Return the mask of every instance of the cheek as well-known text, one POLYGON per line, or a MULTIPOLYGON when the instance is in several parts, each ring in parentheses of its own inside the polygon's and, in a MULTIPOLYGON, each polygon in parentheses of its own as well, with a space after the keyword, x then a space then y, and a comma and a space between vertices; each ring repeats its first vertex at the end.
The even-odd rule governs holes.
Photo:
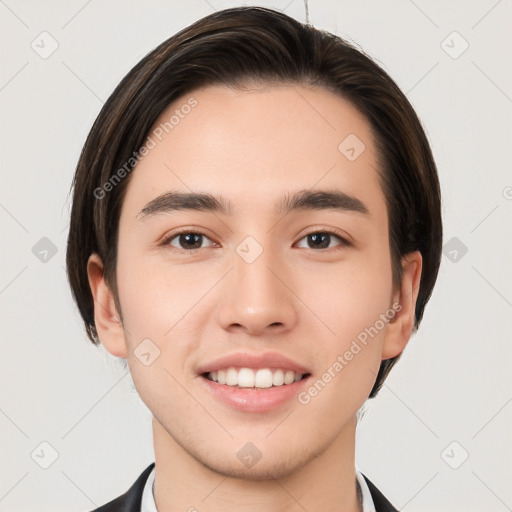
POLYGON ((184 266, 170 270, 141 259, 137 261, 136 255, 132 255, 132 259, 126 258, 118 268, 120 300, 128 349, 127 359, 132 377, 141 398, 148 408, 153 411, 168 407, 173 408, 180 407, 182 402, 186 400, 186 394, 178 383, 183 381, 184 363, 200 338, 196 333, 191 331, 190 318, 194 317, 194 306, 204 292, 203 287, 194 286, 188 271, 184 272, 184 266))
MULTIPOLYGON (((120 300, 127 344, 129 351, 128 360, 134 379, 140 388, 142 398, 150 400, 155 391, 145 396, 145 390, 156 389, 161 385, 174 387, 177 383, 171 377, 181 375, 189 369, 183 365, 189 360, 191 354, 198 350, 200 342, 204 337, 201 333, 209 312, 209 303, 205 295, 218 279, 214 272, 197 273, 186 265, 166 265, 132 253, 129 257, 124 259, 118 268, 120 300), (143 352, 149 352, 151 358, 156 357, 146 368, 137 357, 143 352)), ((178 385, 175 391, 179 396, 180 390, 178 385)))
POLYGON ((301 298, 336 335, 340 339, 352 338, 360 331, 372 325, 379 319, 381 314, 385 314, 391 304, 392 286, 392 280, 390 262, 384 258, 375 258, 365 255, 355 255, 349 261, 326 265, 310 265, 302 270, 305 277, 300 279, 301 298))
POLYGON ((128 330, 147 337, 151 334, 157 338, 161 338, 182 318, 198 299, 198 293, 209 284, 198 286, 198 281, 193 271, 185 265, 167 266, 160 263, 156 264, 151 259, 133 253, 123 259, 120 256, 118 268, 118 283, 122 312, 128 330))
POLYGON ((382 320, 390 310, 390 298, 391 283, 390 278, 380 282, 367 273, 351 273, 327 279, 322 289, 322 295, 309 293, 307 300, 314 304, 319 316, 329 329, 323 329, 324 334, 317 339, 315 378, 310 388, 306 389, 301 403, 310 404, 317 410, 330 410, 335 423, 344 421, 348 411, 354 414, 369 395, 376 379, 381 362, 383 338, 386 332, 387 322, 382 320))
POLYGON ((388 322, 382 319, 389 318, 391 305, 392 283, 390 260, 380 255, 376 249, 375 253, 357 254, 347 262, 318 269, 316 281, 310 273, 309 286, 305 280, 301 285, 304 300, 329 329, 321 329, 324 333, 318 341, 320 347, 317 351, 317 371, 320 381, 316 387, 320 389, 327 381, 330 391, 323 393, 316 404, 328 406, 330 399, 341 407, 338 411, 357 409, 369 394, 377 376, 381 361, 382 345, 388 322), (312 287, 310 282, 317 282, 318 286, 312 287))

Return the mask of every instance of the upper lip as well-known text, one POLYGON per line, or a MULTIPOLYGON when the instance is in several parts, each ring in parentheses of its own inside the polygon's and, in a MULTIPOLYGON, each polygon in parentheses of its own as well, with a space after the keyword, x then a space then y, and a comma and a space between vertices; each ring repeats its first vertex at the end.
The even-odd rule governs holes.
POLYGON ((285 370, 292 370, 296 373, 303 374, 309 373, 308 369, 304 366, 281 354, 276 352, 267 352, 258 354, 245 352, 239 352, 220 357, 214 360, 201 365, 197 368, 199 374, 216 371, 230 367, 242 368, 242 367, 255 369, 266 368, 279 368, 285 370))

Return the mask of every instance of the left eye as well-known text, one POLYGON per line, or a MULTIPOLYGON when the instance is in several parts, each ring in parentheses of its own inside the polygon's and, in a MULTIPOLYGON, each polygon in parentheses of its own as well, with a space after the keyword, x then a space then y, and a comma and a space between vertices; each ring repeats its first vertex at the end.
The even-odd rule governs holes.
POLYGON ((310 241, 312 246, 306 247, 314 250, 323 249, 329 248, 331 240, 335 239, 341 242, 337 245, 349 245, 348 241, 336 234, 328 231, 324 232, 314 232, 307 235, 300 240, 307 240, 308 246, 310 241))

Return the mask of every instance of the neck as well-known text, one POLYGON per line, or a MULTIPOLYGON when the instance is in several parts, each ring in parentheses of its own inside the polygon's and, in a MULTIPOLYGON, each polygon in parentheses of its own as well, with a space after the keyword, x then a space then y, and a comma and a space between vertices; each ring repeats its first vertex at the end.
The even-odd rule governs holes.
POLYGON ((155 456, 155 472, 154 495, 158 511, 173 512, 181 511, 222 512, 232 511, 243 512, 301 512, 305 510, 327 510, 339 512, 360 512, 356 483, 354 454, 356 418, 349 422, 332 443, 316 453, 306 452, 293 468, 276 478, 272 476, 280 471, 270 468, 266 476, 256 480, 233 475, 226 464, 213 468, 206 453, 203 459, 201 449, 193 446, 194 456, 178 444, 159 422, 153 417, 153 433, 155 456))

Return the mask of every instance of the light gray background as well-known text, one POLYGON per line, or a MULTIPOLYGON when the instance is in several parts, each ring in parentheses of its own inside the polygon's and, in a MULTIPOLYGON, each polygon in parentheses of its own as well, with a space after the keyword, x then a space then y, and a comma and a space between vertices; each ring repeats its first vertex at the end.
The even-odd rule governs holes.
MULTIPOLYGON (((442 182, 445 243, 456 236, 445 252, 438 281, 421 326, 379 395, 369 406, 358 428, 357 464, 398 508, 408 511, 512 511, 511 472, 512 387, 510 334, 512 325, 511 216, 512 203, 511 146, 512 138, 511 1, 312 1, 310 5, 310 22, 357 42, 391 74, 416 108, 431 142, 442 182), (455 59, 466 42, 470 47, 455 59)), ((69 291, 64 268, 69 207, 68 190, 80 150, 100 107, 124 75, 149 51, 180 29, 217 9, 243 4, 222 0, 177 2, 163 1, 80 0, 47 2, 0 0, 1 73, 0 77, 1 171, 0 213, 2 244, 0 287, 2 346, 0 362, 0 511, 88 511, 123 493, 153 458, 150 416, 117 359, 88 343, 69 291), (49 50, 51 43, 44 31, 57 41, 58 49, 45 60, 31 48, 32 41, 49 50), (45 257, 37 243, 46 236, 58 251, 45 257)), ((276 1, 259 4, 278 8, 304 22, 303 1, 276 1)))

